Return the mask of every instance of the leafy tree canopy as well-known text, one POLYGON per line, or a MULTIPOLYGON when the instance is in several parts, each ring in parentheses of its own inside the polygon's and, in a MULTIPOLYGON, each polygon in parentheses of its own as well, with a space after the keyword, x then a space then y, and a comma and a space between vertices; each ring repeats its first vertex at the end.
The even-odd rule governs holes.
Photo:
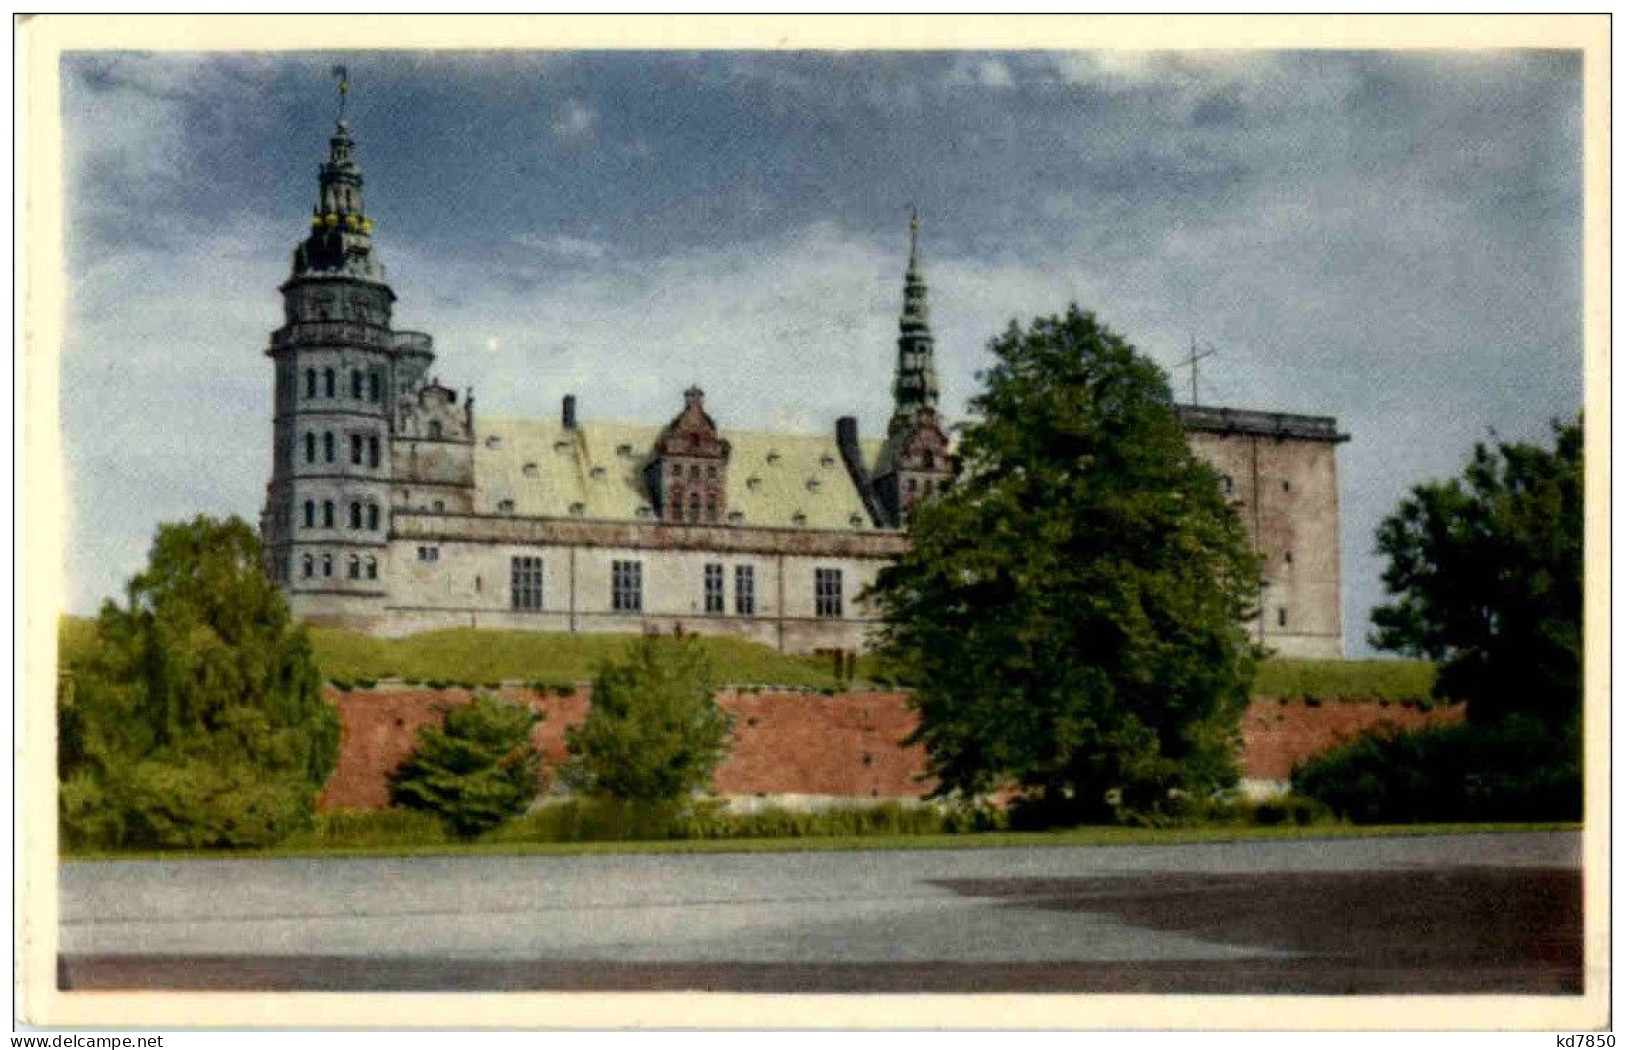
POLYGON ((1418 485, 1377 530, 1378 551, 1389 559, 1382 579, 1392 600, 1372 612, 1374 646, 1442 661, 1435 694, 1468 702, 1469 718, 1491 723, 1515 712, 1530 714, 1557 728, 1578 717, 1581 695, 1581 640, 1583 555, 1583 469, 1581 424, 1553 422, 1554 448, 1518 443, 1478 444, 1461 477, 1418 485))
POLYGON ((1241 524, 1221 494, 1218 475, 1191 454, 1162 370, 1092 316, 1073 307, 1064 316, 1040 318, 1024 329, 1016 324, 989 346, 995 358, 959 443, 960 475, 949 489, 920 507, 909 525, 910 551, 880 574, 871 593, 885 619, 884 647, 917 684, 918 730, 941 793, 981 793, 1013 781, 1049 809, 1053 820, 1104 816, 1106 794, 1116 789, 1130 808, 1155 808, 1174 789, 1204 791, 1234 782, 1240 716, 1247 704, 1254 654, 1243 625, 1257 593, 1257 564, 1241 524))
POLYGON ((240 519, 200 518, 159 527, 147 568, 127 584, 127 604, 105 603, 95 624, 95 641, 73 667, 59 707, 59 752, 64 828, 69 840, 106 845, 191 846, 267 844, 282 837, 306 820, 338 756, 338 713, 322 696, 320 678, 305 631, 291 621, 284 599, 261 570, 261 547, 253 530, 240 519))
POLYGON ((567 730, 567 746, 571 757, 564 774, 567 783, 584 794, 642 801, 675 801, 707 786, 731 744, 731 718, 715 703, 711 668, 703 648, 693 639, 644 636, 632 645, 625 661, 606 665, 594 680, 591 707, 583 724, 567 730))
POLYGON ((540 789, 541 761, 532 739, 533 728, 543 717, 536 710, 492 696, 480 695, 467 704, 444 711, 441 724, 420 729, 416 750, 391 776, 390 797, 393 804, 438 814, 457 837, 472 838, 523 812, 540 789))

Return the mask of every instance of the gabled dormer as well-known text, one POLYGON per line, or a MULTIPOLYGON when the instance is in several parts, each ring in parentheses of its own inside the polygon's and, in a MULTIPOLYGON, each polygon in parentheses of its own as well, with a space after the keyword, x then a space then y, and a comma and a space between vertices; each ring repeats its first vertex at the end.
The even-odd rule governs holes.
POLYGON ((705 411, 703 389, 692 387, 684 392, 685 407, 667 426, 658 438, 645 474, 646 485, 657 514, 663 521, 677 523, 722 523, 727 517, 727 469, 731 450, 728 442, 719 436, 715 422, 705 411))
POLYGON ((471 443, 473 434, 473 399, 471 393, 459 408, 457 391, 439 384, 438 379, 431 379, 429 383, 402 396, 397 407, 397 434, 399 439, 471 443))

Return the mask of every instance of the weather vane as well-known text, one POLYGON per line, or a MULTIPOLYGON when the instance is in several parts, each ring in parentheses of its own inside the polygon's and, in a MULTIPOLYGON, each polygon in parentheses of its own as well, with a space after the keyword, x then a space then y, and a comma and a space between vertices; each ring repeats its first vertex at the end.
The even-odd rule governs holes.
POLYGON ((338 120, 342 121, 344 118, 345 104, 349 88, 347 69, 346 65, 334 65, 331 72, 339 81, 339 101, 338 120))

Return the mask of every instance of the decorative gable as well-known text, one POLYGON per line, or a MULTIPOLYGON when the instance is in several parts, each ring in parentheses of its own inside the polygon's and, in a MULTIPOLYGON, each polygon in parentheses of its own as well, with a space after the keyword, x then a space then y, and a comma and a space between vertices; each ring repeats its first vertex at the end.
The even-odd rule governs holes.
POLYGON ((667 522, 718 523, 727 519, 727 467, 731 452, 729 442, 719 436, 715 422, 704 409, 703 390, 692 386, 684 393, 685 407, 665 428, 657 440, 646 473, 646 480, 658 517, 667 522))

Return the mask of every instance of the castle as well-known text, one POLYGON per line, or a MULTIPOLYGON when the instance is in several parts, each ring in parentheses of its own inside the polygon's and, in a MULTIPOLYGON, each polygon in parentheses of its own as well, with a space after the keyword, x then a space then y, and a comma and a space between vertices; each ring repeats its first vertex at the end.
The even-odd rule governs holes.
MULTIPOLYGON (((741 431, 717 426, 698 387, 684 391, 680 410, 665 425, 585 421, 567 394, 555 419, 478 418, 471 391, 462 396, 431 377, 432 337, 392 328, 393 292, 375 255, 353 138, 340 118, 320 170, 318 201, 282 292, 286 317, 265 351, 274 363, 273 465, 261 522, 268 571, 300 619, 393 636, 455 626, 566 632, 686 631, 736 634, 786 651, 859 650, 876 620, 859 597, 881 567, 905 548, 909 511, 951 477, 950 444, 939 415, 934 350, 917 242, 918 222, 911 221, 890 423, 883 438, 860 438, 855 417, 842 417, 826 435, 741 431)), ((1215 465, 1263 560, 1265 581, 1254 633, 1283 656, 1342 655, 1336 445, 1344 439, 1331 418, 1192 406, 1176 406, 1195 452, 1215 465)))

